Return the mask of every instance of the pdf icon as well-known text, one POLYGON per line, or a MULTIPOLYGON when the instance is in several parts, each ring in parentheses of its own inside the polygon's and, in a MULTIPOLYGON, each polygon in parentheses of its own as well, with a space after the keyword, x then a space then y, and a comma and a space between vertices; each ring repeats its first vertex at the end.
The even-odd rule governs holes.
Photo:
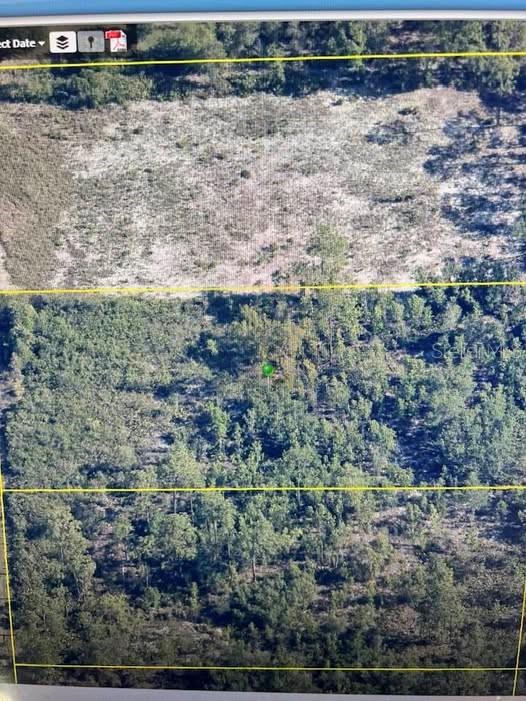
POLYGON ((127 36, 125 32, 119 29, 114 30, 107 30, 105 33, 105 37, 110 43, 110 52, 114 53, 119 52, 127 51, 127 36))

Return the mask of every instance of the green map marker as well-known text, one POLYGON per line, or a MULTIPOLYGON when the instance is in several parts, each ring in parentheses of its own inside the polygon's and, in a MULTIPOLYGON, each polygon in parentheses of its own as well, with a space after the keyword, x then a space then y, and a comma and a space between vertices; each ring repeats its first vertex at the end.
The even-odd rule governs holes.
POLYGON ((262 373, 264 377, 269 378, 273 375, 275 371, 275 367, 270 363, 269 362, 265 362, 262 366, 262 373))

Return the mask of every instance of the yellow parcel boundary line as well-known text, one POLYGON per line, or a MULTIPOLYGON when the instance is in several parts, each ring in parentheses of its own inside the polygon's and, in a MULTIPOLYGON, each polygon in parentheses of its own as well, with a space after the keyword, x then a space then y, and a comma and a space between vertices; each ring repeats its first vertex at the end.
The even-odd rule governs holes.
MULTIPOLYGON (((520 58, 526 57, 526 50, 500 51, 418 52, 414 53, 318 55, 267 57, 175 59, 124 60, 89 62, 24 64, 16 65, 0 65, 0 71, 40 69, 54 69, 133 66, 221 64, 243 64, 287 62, 387 60, 424 59, 510 57, 520 58)), ((207 292, 260 292, 297 291, 304 290, 399 289, 419 287, 438 287, 509 285, 521 286, 526 285, 526 281, 466 282, 451 283, 441 282, 411 282, 397 283, 369 283, 318 285, 254 286, 166 287, 101 287, 70 289, 24 289, 0 290, 0 296, 30 295, 79 294, 122 294, 173 293, 177 294, 207 292)))
MULTIPOLYGON (((372 673, 514 673, 514 692, 516 687, 516 681, 523 668, 519 667, 520 653, 515 667, 330 667, 275 666, 169 665, 129 665, 109 664, 103 665, 87 664, 15 663, 16 668, 37 669, 140 671, 160 672, 165 671, 183 671, 284 672, 321 673, 325 672, 372 673)), ((526 485, 501 485, 417 486, 362 486, 264 487, 177 487, 97 488, 11 488, 4 490, 12 494, 57 493, 111 493, 210 492, 224 491, 241 492, 274 491, 290 492, 303 491, 439 491, 477 491, 500 490, 509 491, 526 490, 526 485)), ((522 640, 522 617, 519 639, 522 640)), ((526 596, 526 582, 523 596, 526 596)), ((524 601, 522 615, 524 617, 524 601)))
POLYGON ((108 287, 104 286, 77 288, 43 288, 29 289, 21 288, 0 290, 0 297, 50 295, 114 295, 169 294, 230 293, 286 293, 308 291, 394 290, 456 288, 526 287, 526 280, 475 281, 412 281, 369 283, 346 283, 269 285, 211 286, 146 286, 108 287))
POLYGON ((518 642, 516 660, 515 671, 513 683, 512 696, 516 695, 518 684, 520 668, 520 663, 523 640, 525 616, 526 616, 526 578, 525 576, 522 604, 518 637, 518 642))
POLYGON ((408 672, 412 673, 425 672, 445 673, 450 672, 514 672, 516 667, 385 667, 312 667, 290 666, 226 666, 214 665, 202 666, 180 665, 103 665, 79 664, 17 663, 17 667, 24 668, 59 669, 89 669, 110 670, 183 671, 276 671, 309 672, 375 672, 379 673, 390 672, 408 672))
MULTIPOLYGON (((186 671, 277 672, 289 672, 318 673, 329 672, 366 673, 503 673, 514 672, 513 696, 515 693, 518 676, 524 668, 519 667, 521 643, 526 602, 526 581, 525 581, 522 613, 519 637, 519 650, 515 667, 340 667, 324 666, 317 667, 295 666, 264 666, 184 665, 149 665, 93 664, 30 663, 16 662, 16 668, 37 669, 132 671, 149 671, 153 672, 170 671, 186 671)), ((451 490, 460 491, 486 489, 525 489, 526 485, 503 485, 499 487, 474 485, 454 487, 425 487, 425 489, 451 490)), ((209 491, 217 488, 139 488, 131 490, 118 490, 104 489, 104 491, 209 491)), ((335 487, 323 488, 332 490, 339 489, 361 490, 366 489, 408 490, 415 488, 405 487, 353 487, 341 488, 335 487)), ((298 488, 277 488, 289 491, 298 488)), ((319 489, 302 487, 301 490, 319 489)), ((244 488, 230 488, 237 491, 244 488)), ((11 489, 11 493, 19 490, 11 489)), ((56 489, 50 491, 65 491, 56 489)))
POLYGON ((428 52, 404 53, 350 54, 328 55, 296 55, 292 56, 231 58, 226 57, 216 58, 172 59, 150 59, 140 60, 126 59, 111 61, 103 61, 60 63, 45 63, 10 65, 0 65, 0 71, 18 70, 79 68, 116 67, 133 66, 194 65, 249 64, 282 62, 348 61, 381 60, 432 59, 509 57, 514 58, 526 57, 526 50, 488 51, 428 52))
MULTIPOLYGON (((283 492, 299 491, 352 492, 376 491, 380 492, 429 491, 514 491, 526 489, 526 485, 475 485, 451 487, 443 486, 421 486, 269 487, 143 488, 10 488, 4 489, 0 472, 0 497, 8 605, 14 678, 17 683, 17 668, 64 669, 156 670, 281 671, 322 672, 332 671, 365 672, 433 673, 464 672, 514 672, 513 696, 516 691, 518 676, 523 668, 519 668, 526 602, 526 582, 525 584, 516 664, 514 668, 504 667, 456 668, 381 668, 331 667, 292 667, 164 666, 118 665, 77 665, 16 663, 12 614, 9 583, 6 530, 5 525, 4 492, 12 494, 63 493, 141 493, 184 492, 283 492)), ((506 57, 526 57, 526 51, 445 52, 392 54, 358 54, 346 55, 233 58, 154 60, 127 60, 73 63, 58 63, 15 65, 0 65, 0 71, 87 68, 170 65, 243 64, 327 61, 342 61, 506 57)), ((246 286, 228 288, 222 287, 156 287, 98 288, 22 290, 0 290, 1 296, 76 294, 80 295, 97 294, 118 294, 276 291, 382 289, 512 286, 526 286, 526 281, 503 281, 489 282, 473 281, 469 282, 441 282, 373 283, 333 285, 296 285, 260 287, 246 286)))
POLYGON ((10 636, 10 643, 14 684, 18 684, 15 642, 13 617, 11 595, 8 556, 8 547, 6 521, 4 499, 4 492, 2 471, 0 463, 0 508, 2 539, 2 545, 4 553, 5 584, 7 604, 7 608, 10 636))
POLYGON ((297 492, 414 492, 422 491, 427 492, 474 492, 497 491, 526 491, 526 484, 514 485, 460 485, 456 486, 432 485, 330 485, 326 486, 320 485, 281 486, 277 485, 247 486, 171 487, 133 487, 129 488, 119 487, 17 487, 5 488, 2 492, 13 495, 50 494, 127 494, 158 493, 226 493, 297 492))

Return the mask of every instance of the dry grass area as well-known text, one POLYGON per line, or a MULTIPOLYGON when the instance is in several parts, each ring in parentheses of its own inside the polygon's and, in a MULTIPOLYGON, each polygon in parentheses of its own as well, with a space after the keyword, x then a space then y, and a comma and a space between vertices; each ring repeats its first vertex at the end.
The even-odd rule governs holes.
POLYGON ((56 270, 55 250, 60 246, 55 225, 72 201, 75 183, 62 166, 62 151, 57 146, 50 134, 36 127, 32 110, 28 121, 26 108, 15 106, 0 112, 0 276, 0 289, 44 283, 52 278, 56 270))
POLYGON ((57 108, 28 105, 0 105, 0 128, 10 136, 0 144, 4 163, 6 143, 15 142, 22 161, 31 150, 31 192, 23 193, 19 178, 0 194, 0 232, 7 256, 5 264, 14 286, 133 285, 165 285, 186 286, 267 284, 293 270, 296 263, 307 260, 306 243, 320 224, 330 224, 349 240, 350 254, 343 278, 356 281, 404 280, 440 272, 447 259, 514 259, 519 256, 512 232, 521 210, 521 192, 526 174, 526 152, 519 127, 486 128, 490 117, 475 94, 436 87, 378 99, 366 99, 325 92, 300 99, 260 95, 165 102, 141 102, 89 111, 69 112, 57 108))

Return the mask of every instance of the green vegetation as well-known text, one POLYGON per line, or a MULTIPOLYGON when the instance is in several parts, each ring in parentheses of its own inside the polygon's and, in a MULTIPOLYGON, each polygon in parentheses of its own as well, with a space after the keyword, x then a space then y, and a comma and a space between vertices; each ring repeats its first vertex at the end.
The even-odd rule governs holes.
MULTIPOLYGON (((5 470, 8 485, 85 486, 434 485, 521 483, 526 425, 526 296, 519 288, 455 288, 395 293, 305 293, 301 295, 203 296, 189 300, 114 298, 85 299, 43 298, 5 303, 2 318, 6 391, 13 402, 6 411, 5 470), (276 372, 264 378, 261 366, 271 358, 276 372)), ((524 495, 497 490, 473 494, 336 492, 194 493, 78 497, 58 496, 10 496, 7 501, 19 660, 38 662, 290 666, 431 666, 442 667, 513 666, 523 579, 524 495)), ((155 674, 107 672, 74 678, 84 683, 233 689, 351 691, 503 692, 508 689, 508 677, 454 673, 427 677, 308 673, 216 673, 155 674)), ((60 671, 24 673, 29 681, 63 681, 60 671)), ((496 272, 480 269, 450 274, 481 279, 496 272)))
MULTIPOLYGON (((499 117, 503 100, 525 81, 524 61, 518 58, 486 59, 394 61, 269 64, 249 66, 169 66, 101 71, 87 70, 47 73, 43 79, 30 74, 17 74, 0 86, 0 99, 47 102, 72 108, 100 106, 109 102, 121 103, 140 98, 171 99, 193 92, 244 95, 258 90, 278 94, 300 94, 323 88, 334 87, 335 81, 359 91, 376 90, 388 80, 391 90, 408 90, 442 84, 479 90, 496 103, 499 117)), ((304 22, 182 23, 178 25, 145 25, 141 27, 136 54, 138 58, 179 59, 303 55, 338 55, 374 53, 520 50, 525 48, 525 24, 519 21, 489 21, 339 22, 304 22)))
MULTIPOLYGON (((509 694, 513 674, 458 672, 420 674, 322 671, 326 668, 514 668, 525 571, 526 505, 525 493, 502 488, 524 483, 526 430, 526 291, 514 286, 463 287, 462 282, 518 279, 524 272, 509 262, 524 254, 524 222, 520 216, 523 131, 519 123, 500 129, 503 110, 517 111, 525 83, 524 60, 494 59, 311 62, 2 73, 0 99, 6 103, 0 129, 5 169, 0 176, 1 233, 7 259, 0 287, 157 284, 301 283, 313 286, 353 279, 418 278, 415 266, 444 272, 457 285, 398 292, 307 291, 295 294, 199 294, 189 298, 61 295, 3 298, 0 307, 0 456, 7 487, 169 487, 175 492, 74 495, 5 495, 18 661, 40 663, 318 668, 316 672, 189 670, 176 672, 23 670, 21 681, 233 690, 465 694, 509 694), (457 267, 445 260, 452 250, 459 257, 494 261, 457 267), (460 485, 485 488, 471 493, 439 490, 460 485), (14 167, 20 158, 33 161, 30 173, 14 167), (511 239, 504 256, 496 237, 511 239), (465 90, 420 90, 442 85, 465 90)), ((141 28, 138 58, 187 58, 524 49, 526 24, 517 22, 272 22, 162 25, 141 28)))
MULTIPOLYGON (((95 301, 42 298, 32 303, 15 302, 5 308, 6 344, 13 351, 9 373, 17 399, 7 413, 6 431, 10 477, 12 484, 128 486, 160 480, 171 484, 165 463, 175 446, 185 445, 200 462, 207 484, 305 484, 311 476, 315 484, 347 483, 349 479, 393 483, 502 483, 518 481, 524 468, 522 447, 526 438, 525 296, 520 289, 452 288, 395 294, 381 292, 209 297, 189 301, 122 299, 95 301), (285 456, 298 447, 306 451, 304 475, 285 456), (269 384, 261 378, 261 365, 270 357, 276 370, 269 384), (153 472, 144 477, 145 461, 153 472), (65 454, 57 466, 57 450, 65 454)), ((468 273, 473 277, 496 274, 480 269, 468 273)))

